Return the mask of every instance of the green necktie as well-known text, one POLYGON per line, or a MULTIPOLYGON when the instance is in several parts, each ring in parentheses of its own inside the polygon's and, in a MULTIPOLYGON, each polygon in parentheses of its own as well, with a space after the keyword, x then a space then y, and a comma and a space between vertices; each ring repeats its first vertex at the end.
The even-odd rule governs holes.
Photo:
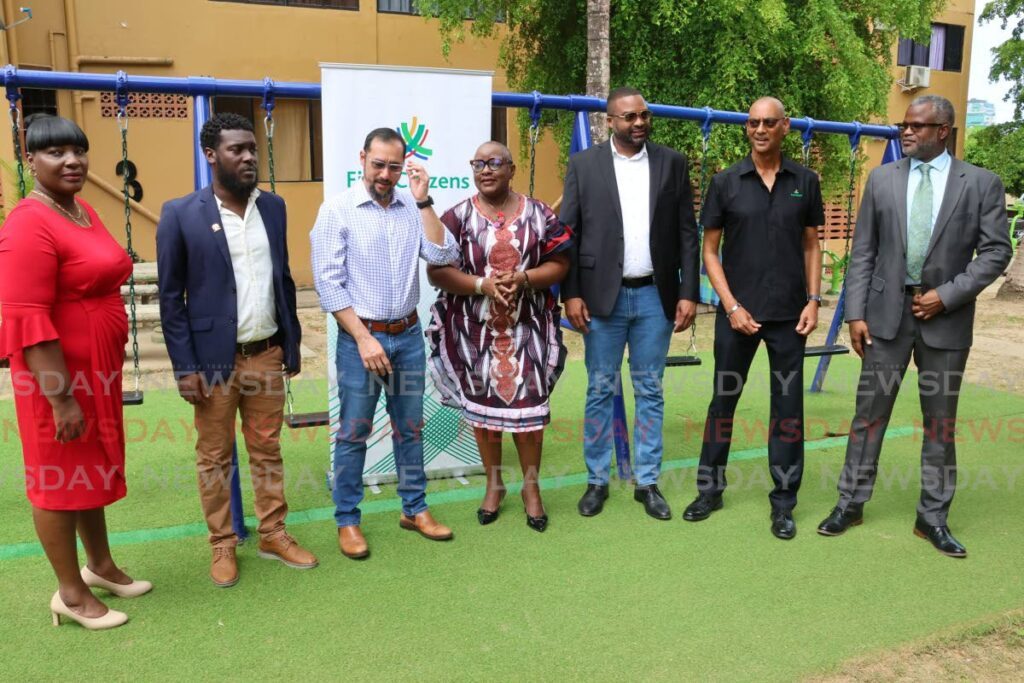
POLYGON ((907 279, 913 283, 921 283, 921 273, 931 236, 932 230, 933 200, 933 188, 929 175, 931 168, 930 164, 924 163, 918 167, 922 176, 914 194, 908 223, 907 240, 907 279))

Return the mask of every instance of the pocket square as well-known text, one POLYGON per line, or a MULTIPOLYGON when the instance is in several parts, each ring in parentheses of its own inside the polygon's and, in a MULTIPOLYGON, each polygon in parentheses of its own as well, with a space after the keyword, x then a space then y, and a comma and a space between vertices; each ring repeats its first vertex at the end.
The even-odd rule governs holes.
POLYGON ((212 224, 211 228, 213 232, 217 232, 221 230, 222 229, 220 225, 217 223, 213 223, 215 224, 212 224))

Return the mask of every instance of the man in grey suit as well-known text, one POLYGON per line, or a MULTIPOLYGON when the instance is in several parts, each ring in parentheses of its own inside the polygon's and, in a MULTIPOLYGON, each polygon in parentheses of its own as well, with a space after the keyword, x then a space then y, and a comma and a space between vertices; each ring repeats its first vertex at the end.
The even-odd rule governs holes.
POLYGON ((657 487, 663 448, 662 429, 664 406, 662 379, 671 335, 688 327, 694 319, 699 291, 699 243, 686 158, 675 150, 649 142, 652 115, 640 91, 625 87, 611 90, 606 101, 610 140, 573 155, 567 168, 560 219, 574 231, 570 270, 561 287, 567 319, 584 337, 588 381, 583 447, 588 473, 588 486, 577 508, 584 517, 599 514, 607 497, 613 437, 613 401, 626 345, 630 348, 629 367, 635 398, 635 500, 643 504, 648 515, 662 520, 671 518, 671 510, 657 487))
POLYGON ((916 365, 924 429, 921 460, 921 491, 914 534, 931 542, 943 555, 966 558, 966 549, 951 534, 946 521, 956 484, 955 423, 959 391, 970 348, 976 296, 1003 272, 1011 258, 1003 184, 996 175, 951 157, 945 148, 954 120, 954 108, 946 98, 922 95, 912 102, 899 126, 905 159, 872 170, 863 194, 846 282, 846 316, 853 348, 863 360, 856 403, 836 507, 817 529, 821 535, 834 536, 863 521, 863 506, 871 497, 883 438, 903 376, 912 354, 916 365))

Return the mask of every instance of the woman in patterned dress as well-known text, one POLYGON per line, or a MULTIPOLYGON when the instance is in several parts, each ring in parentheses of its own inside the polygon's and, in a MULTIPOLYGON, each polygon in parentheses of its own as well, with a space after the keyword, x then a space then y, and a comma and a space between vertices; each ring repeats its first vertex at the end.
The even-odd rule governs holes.
POLYGON ((131 259, 105 228, 94 210, 78 197, 88 173, 88 140, 76 124, 64 118, 37 115, 26 119, 26 157, 37 186, 8 216, 0 232, 0 356, 9 358, 24 462, 27 494, 32 506, 36 532, 60 586, 49 602, 55 626, 63 616, 93 630, 117 627, 128 620, 124 613, 109 608, 89 590, 97 587, 119 597, 135 597, 150 591, 152 584, 130 578, 111 558, 104 509, 126 495, 121 373, 129 327, 119 289, 132 271, 131 259), (87 564, 79 570, 76 533, 85 549, 87 564))
POLYGON ((494 141, 482 144, 471 161, 478 193, 447 211, 440 219, 460 243, 460 259, 448 266, 427 268, 431 283, 441 289, 427 333, 431 346, 430 369, 446 405, 461 409, 464 419, 472 426, 486 474, 486 493, 477 514, 480 525, 495 522, 506 489, 501 474, 501 433, 512 432, 523 473, 522 497, 529 527, 544 532, 548 521, 537 485, 544 429, 550 420, 549 395, 563 367, 565 355, 560 326, 560 310, 550 288, 564 278, 569 266, 567 251, 572 235, 546 204, 515 192, 509 186, 516 170, 508 148, 494 141))

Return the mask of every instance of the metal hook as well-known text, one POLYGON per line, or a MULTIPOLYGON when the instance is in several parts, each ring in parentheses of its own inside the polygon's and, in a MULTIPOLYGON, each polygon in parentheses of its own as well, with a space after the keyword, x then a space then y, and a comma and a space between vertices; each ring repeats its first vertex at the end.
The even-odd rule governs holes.
POLYGON ((275 94, 274 96, 275 83, 271 78, 267 77, 263 80, 264 86, 262 104, 262 108, 266 111, 268 119, 271 115, 275 105, 275 94))
POLYGON ((855 132, 849 135, 849 139, 851 148, 851 154, 855 156, 859 146, 862 132, 862 124, 858 121, 852 121, 855 128, 855 132))
POLYGON ((531 121, 531 128, 535 129, 539 127, 541 115, 541 99, 542 95, 538 90, 532 91, 533 103, 530 109, 529 114, 531 121))
POLYGON ((127 116, 127 108, 129 103, 128 82, 128 77, 125 71, 120 70, 116 73, 115 94, 115 99, 118 109, 116 116, 118 124, 122 131, 127 130, 128 125, 127 116))
POLYGON ((701 130, 704 142, 705 150, 711 134, 712 124, 712 118, 714 111, 710 106, 704 107, 705 117, 701 125, 701 130))

